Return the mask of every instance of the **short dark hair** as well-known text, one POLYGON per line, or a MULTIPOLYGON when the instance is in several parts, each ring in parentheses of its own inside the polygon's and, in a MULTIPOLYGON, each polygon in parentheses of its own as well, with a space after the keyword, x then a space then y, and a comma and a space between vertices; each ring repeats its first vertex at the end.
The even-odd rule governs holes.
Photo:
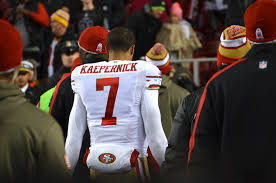
POLYGON ((135 44, 135 38, 133 32, 128 29, 124 27, 116 27, 110 31, 107 37, 107 47, 108 51, 121 51, 126 52, 131 46, 135 44))
POLYGON ((82 64, 93 63, 99 62, 102 61, 107 61, 108 59, 108 55, 106 54, 94 54, 87 52, 84 50, 80 48, 79 49, 80 55, 80 59, 82 63, 82 64))

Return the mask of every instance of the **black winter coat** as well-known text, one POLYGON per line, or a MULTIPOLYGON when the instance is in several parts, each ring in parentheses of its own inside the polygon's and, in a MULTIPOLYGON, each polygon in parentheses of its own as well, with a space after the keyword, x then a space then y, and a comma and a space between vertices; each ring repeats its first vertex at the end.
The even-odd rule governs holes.
POLYGON ((189 148, 189 142, 192 131, 194 124, 199 102, 204 88, 200 88, 192 93, 183 99, 181 104, 178 108, 177 112, 174 119, 173 124, 168 142, 168 146, 166 150, 165 156, 165 160, 161 168, 161 172, 163 176, 165 175, 170 177, 170 178, 177 174, 180 174, 180 172, 184 172, 187 166, 187 159, 189 148))
POLYGON ((66 67, 62 66, 58 71, 54 73, 54 75, 50 78, 48 86, 48 89, 50 89, 56 86, 60 79, 62 78, 63 74, 68 73, 72 72, 71 71, 71 68, 66 67))
POLYGON ((132 14, 127 20, 126 27, 131 30, 134 34, 136 39, 135 51, 133 60, 137 60, 141 57, 146 55, 146 54, 152 47, 156 42, 155 40, 157 34, 160 30, 162 26, 162 23, 160 19, 156 19, 151 16, 149 12, 149 8, 147 3, 144 8, 132 14))
POLYGON ((276 123, 275 108, 276 98, 274 81, 276 80, 276 44, 262 44, 260 45, 254 45, 247 55, 245 60, 241 60, 231 65, 216 73, 207 84, 203 93, 201 101, 198 111, 198 117, 195 122, 194 129, 190 142, 189 170, 192 175, 203 175, 207 180, 221 182, 220 177, 225 182, 276 182, 276 177, 275 173, 276 165, 276 132, 276 123))
MULTIPOLYGON (((62 78, 58 84, 56 88, 57 92, 55 97, 53 96, 51 103, 53 103, 51 109, 50 108, 50 113, 58 122, 62 128, 65 139, 66 139, 67 135, 68 125, 70 113, 73 105, 74 99, 74 94, 71 85, 71 74, 67 74, 66 77, 62 78)), ((82 146, 80 153, 80 157, 76 166, 75 172, 74 173, 74 177, 76 180, 76 182, 89 182, 89 171, 87 167, 83 162, 83 158, 86 152, 86 149, 88 149, 90 145, 90 137, 89 132, 87 129, 84 135, 82 146)))
MULTIPOLYGON (((50 47, 52 42, 54 38, 54 36, 49 27, 49 29, 45 34, 45 41, 46 39, 42 52, 42 62, 39 68, 38 69, 38 78, 47 78, 48 76, 48 69, 49 57, 51 48, 50 47)), ((53 64, 54 68, 54 72, 55 72, 59 69, 62 64, 61 57, 61 53, 59 48, 62 41, 67 40, 77 40, 75 35, 70 27, 70 25, 65 33, 66 34, 59 38, 62 40, 56 45, 56 49, 54 55, 54 62, 53 64)))

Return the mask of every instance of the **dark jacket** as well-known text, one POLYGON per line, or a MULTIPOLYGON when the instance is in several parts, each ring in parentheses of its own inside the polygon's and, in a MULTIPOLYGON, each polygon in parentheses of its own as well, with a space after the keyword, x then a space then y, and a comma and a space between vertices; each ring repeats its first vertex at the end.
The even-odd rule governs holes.
POLYGON ((0 176, 1 182, 65 182, 69 175, 64 158, 64 143, 61 128, 53 118, 41 111, 27 101, 16 86, 4 83, 0 83, 0 145, 0 156, 1 160, 0 169, 0 176))
POLYGON ((61 80, 58 83, 55 89, 52 99, 50 107, 50 113, 58 122, 62 128, 64 136, 67 137, 68 123, 70 114, 74 99, 74 95, 73 91, 71 87, 71 76, 72 75, 68 74, 64 76, 63 76, 61 80))
POLYGON ((155 43, 156 36, 157 34, 160 30, 162 26, 162 24, 161 20, 153 18, 150 13, 149 10, 149 6, 150 5, 146 4, 143 9, 134 13, 129 17, 128 18, 126 25, 127 28, 131 30, 134 34, 136 39, 136 43, 134 57, 133 59, 136 60, 140 58, 141 56, 145 56, 147 52, 147 51, 151 49, 155 43))
POLYGON ((226 27, 233 25, 240 25, 244 26, 244 22, 243 20, 244 14, 248 6, 256 1, 256 0, 226 0, 228 7, 226 11, 226 15, 225 19, 226 27))
POLYGON ((199 104, 198 115, 190 143, 190 153, 189 169, 192 174, 201 174, 215 177, 218 181, 218 177, 222 177, 225 182, 276 182, 276 177, 274 171, 276 167, 276 140, 276 129, 275 104, 276 100, 275 89, 273 82, 276 78, 276 67, 275 63, 276 55, 276 44, 262 44, 253 46, 244 59, 229 66, 220 71, 213 76, 206 86, 202 96, 201 103, 199 104))
MULTIPOLYGON (((98 11, 97 10, 98 15, 102 16, 107 18, 109 23, 109 28, 111 29, 121 24, 125 17, 126 13, 123 1, 113 0, 94 0, 93 2, 95 7, 98 11), (107 7, 105 11, 105 9, 104 6, 107 7)), ((82 9, 82 5, 81 1, 71 0, 66 0, 65 2, 65 6, 69 7, 71 17, 76 17, 82 9)), ((72 18, 70 22, 74 20, 72 18)))
MULTIPOLYGON (((65 139, 67 136, 68 125, 70 113, 73 105, 74 99, 74 94, 71 85, 71 74, 67 73, 69 74, 64 75, 60 81, 58 83, 56 87, 52 98, 50 110, 50 114, 58 121, 62 128, 65 139)), ((90 137, 89 132, 87 129, 84 135, 82 146, 80 153, 80 157, 76 166, 74 177, 76 180, 76 182, 89 182, 89 171, 87 167, 83 162, 83 158, 86 152, 86 149, 89 148, 90 144, 90 137)))
POLYGON ((35 83, 29 83, 29 85, 25 93, 25 96, 27 100, 31 103, 35 105, 37 105, 38 101, 39 103, 39 98, 41 94, 40 91, 40 89, 33 84, 35 83))
POLYGON ((72 21, 74 25, 74 30, 75 32, 78 36, 79 37, 83 30, 90 27, 100 25, 98 26, 103 26, 103 17, 100 12, 99 10, 95 9, 94 10, 88 11, 80 11, 77 15, 77 16, 71 18, 73 19, 72 21))
POLYGON ((107 17, 109 24, 109 29, 111 29, 115 27, 120 25, 123 21, 125 17, 126 13, 126 12, 123 1, 113 0, 94 0, 94 3, 96 7, 96 9, 99 9, 103 17, 107 17), (105 9, 104 6, 108 7, 107 8, 107 11, 103 10, 105 9))
POLYGON ((180 104, 184 97, 185 97, 190 94, 187 90, 177 85, 170 80, 167 76, 163 75, 162 76, 162 81, 161 86, 159 90, 159 98, 158 98, 162 124, 165 133, 167 138, 169 137, 172 125, 173 125, 173 120, 180 104))
MULTIPOLYGON (((51 44, 54 38, 54 36, 51 31, 50 28, 45 34, 45 41, 42 52, 42 62, 38 69, 38 78, 47 78, 48 76, 48 68, 50 52, 51 48, 51 44)), ((57 49, 55 50, 54 57, 54 62, 53 64, 54 68, 54 72, 55 72, 60 68, 62 64, 61 57, 61 53, 59 48, 62 41, 65 40, 76 40, 76 36, 74 34, 72 30, 69 26, 65 34, 66 35, 61 36, 60 39, 59 43, 56 46, 57 49)))
POLYGON ((163 176, 171 175, 170 177, 185 171, 187 164, 187 160, 189 148, 189 142, 196 116, 199 102, 204 88, 200 88, 184 98, 182 102, 179 106, 173 122, 173 126, 172 127, 170 136, 168 140, 168 146, 166 150, 165 159, 162 165, 161 170, 163 176))
POLYGON ((63 66, 59 68, 57 72, 55 72, 53 76, 50 78, 48 86, 48 89, 50 89, 56 86, 60 79, 62 78, 63 74, 68 73, 72 72, 71 71, 71 68, 65 67, 63 66))

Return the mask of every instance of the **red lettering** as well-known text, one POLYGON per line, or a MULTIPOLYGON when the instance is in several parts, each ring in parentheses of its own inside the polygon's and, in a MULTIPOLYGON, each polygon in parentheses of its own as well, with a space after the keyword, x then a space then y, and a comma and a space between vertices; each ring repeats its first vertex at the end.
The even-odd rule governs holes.
POLYGON ((87 71, 87 73, 93 73, 93 66, 90 66, 87 71))
POLYGON ((131 67, 131 71, 137 71, 136 66, 138 63, 132 63, 131 67))
POLYGON ((98 67, 99 66, 95 66, 94 69, 93 73, 99 73, 99 71, 97 71, 98 67))
POLYGON ((101 72, 106 66, 101 66, 99 72, 100 74, 101 72))
POLYGON ((104 72, 106 73, 111 72, 107 70, 112 66, 106 66, 106 68, 104 72))
POLYGON ((88 67, 86 65, 82 67, 81 70, 80 74, 85 74, 86 73, 85 69, 88 67))
POLYGON ((114 78, 105 78, 97 79, 96 82, 96 91, 103 91, 105 86, 110 86, 106 109, 104 118, 102 118, 102 124, 100 124, 104 126, 107 125, 116 125, 117 119, 116 117, 113 117, 113 114, 116 98, 119 85, 119 78, 117 77, 114 78))
POLYGON ((130 69, 127 69, 130 64, 131 66, 131 63, 127 63, 129 64, 126 64, 126 68, 125 71, 130 71, 130 69))
POLYGON ((122 72, 125 72, 125 68, 127 68, 125 66, 127 65, 125 64, 121 64, 123 65, 122 72))
POLYGON ((122 65, 118 65, 117 67, 117 71, 115 72, 122 72, 122 65))
POLYGON ((116 65, 112 66, 110 73, 111 72, 117 72, 115 70, 117 67, 117 65, 116 65))

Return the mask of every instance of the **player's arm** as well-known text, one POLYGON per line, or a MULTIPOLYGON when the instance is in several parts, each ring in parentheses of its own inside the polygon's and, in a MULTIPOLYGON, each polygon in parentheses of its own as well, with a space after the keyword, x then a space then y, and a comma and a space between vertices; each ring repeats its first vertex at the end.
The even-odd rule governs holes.
POLYGON ((153 158, 155 159, 150 162, 156 164, 157 162, 156 169, 160 167, 165 158, 165 152, 167 145, 167 140, 161 124, 161 117, 158 104, 158 90, 146 90, 143 95, 141 108, 144 125, 146 136, 148 142, 149 148, 151 155, 149 153, 149 158, 153 158))
POLYGON ((83 103, 79 93, 80 93, 80 82, 78 76, 80 68, 78 67, 72 72, 71 79, 71 83, 72 89, 75 93, 73 105, 71 111, 69 118, 68 130, 67 137, 65 145, 65 151, 68 157, 69 165, 73 172, 75 167, 78 160, 84 134, 87 127, 86 116, 86 109, 83 103))
POLYGON ((149 150, 148 152, 151 164, 154 164, 154 168, 158 171, 161 165, 165 158, 165 151, 168 144, 161 122, 161 117, 158 102, 158 98, 159 94, 158 90, 161 85, 162 80, 160 76, 160 71, 155 66, 151 66, 150 70, 147 74, 146 79, 146 87, 143 94, 141 104, 141 110, 147 141, 149 146, 149 150))
POLYGON ((68 133, 65 145, 65 151, 68 157, 71 170, 73 172, 78 160, 83 138, 83 136, 87 127, 86 118, 86 111, 85 107, 82 102, 81 98, 79 94, 75 94, 73 106, 70 114, 68 128, 68 133))

